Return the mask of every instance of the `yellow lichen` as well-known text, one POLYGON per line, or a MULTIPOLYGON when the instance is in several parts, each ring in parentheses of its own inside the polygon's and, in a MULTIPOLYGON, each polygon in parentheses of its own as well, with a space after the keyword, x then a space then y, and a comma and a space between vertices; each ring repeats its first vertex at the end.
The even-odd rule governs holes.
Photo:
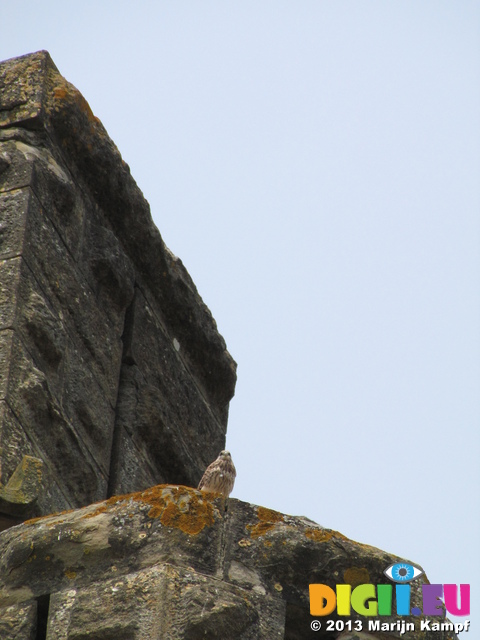
POLYGON ((97 516, 101 514, 102 513, 106 512, 111 499, 101 503, 98 503, 99 505, 95 510, 84 515, 81 517, 84 519, 92 518, 97 516))
MULTIPOLYGON (((147 515, 152 519, 159 519, 163 525, 180 529, 185 533, 192 535, 198 534, 207 526, 212 526, 214 522, 214 510, 211 500, 204 494, 194 489, 179 485, 158 485, 144 491, 112 497, 104 501, 90 505, 80 517, 84 519, 90 519, 109 511, 113 507, 121 503, 130 503, 128 517, 132 519, 131 502, 147 504, 150 508, 147 515)), ((33 524, 41 520, 67 514, 73 510, 29 520, 24 524, 33 524)), ((52 526, 59 523, 59 520, 53 522, 52 526)))
POLYGON ((75 579, 75 578, 77 574, 76 572, 70 569, 66 569, 64 572, 64 574, 67 578, 71 580, 75 579))
POLYGON ((252 538, 257 538, 265 534, 269 531, 274 528, 277 523, 283 521, 283 515, 276 511, 262 507, 258 507, 257 512, 257 516, 259 521, 256 525, 248 524, 246 525, 252 538))
POLYGON ((52 90, 54 99, 54 110, 58 111, 65 106, 61 103, 75 103, 78 108, 87 118, 90 124, 95 124, 100 123, 98 119, 93 113, 87 101, 79 91, 61 75, 57 73, 50 74, 52 83, 56 83, 52 90))
POLYGON ((189 511, 184 512, 179 509, 178 505, 172 502, 167 505, 160 518, 161 522, 166 526, 175 527, 181 529, 182 531, 191 535, 196 535, 202 531, 205 526, 210 526, 214 523, 213 512, 213 508, 211 503, 198 499, 190 505, 189 511))
POLYGON ((28 525, 35 524, 43 520, 45 520, 51 518, 65 515, 73 512, 75 510, 73 509, 69 509, 71 510, 66 510, 56 513, 46 515, 29 519, 23 522, 23 524, 28 525))
POLYGON ((305 536, 310 539, 316 542, 327 542, 333 537, 345 540, 348 540, 348 538, 342 534, 334 530, 326 529, 309 528, 305 530, 305 536))
MULTIPOLYGON (((115 496, 99 504, 96 510, 85 514, 84 518, 91 518, 105 512, 112 506, 119 503, 132 501, 147 504, 151 507, 147 514, 149 518, 155 519, 159 518, 163 525, 180 529, 185 533, 196 535, 206 526, 210 526, 214 523, 213 508, 211 502, 207 500, 197 491, 189 487, 165 485, 158 485, 141 492, 128 494, 120 496, 115 496)), ((134 516, 130 511, 129 516, 134 516)))
POLYGON ((57 87, 59 86, 55 87, 53 91, 54 93, 55 99, 64 99, 68 96, 67 91, 65 87, 57 87))
POLYGON ((353 567, 348 569, 343 572, 343 576, 346 584, 349 584, 355 587, 361 584, 370 584, 370 576, 367 568, 353 567))

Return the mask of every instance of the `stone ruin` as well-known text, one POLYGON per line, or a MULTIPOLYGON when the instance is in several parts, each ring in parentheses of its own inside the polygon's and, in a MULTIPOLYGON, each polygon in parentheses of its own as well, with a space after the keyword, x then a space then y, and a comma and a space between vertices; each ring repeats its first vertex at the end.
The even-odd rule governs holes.
MULTIPOLYGON (((235 388, 236 366, 212 317, 181 261, 168 250, 151 218, 149 207, 116 147, 80 93, 60 75, 47 52, 39 52, 0 63, 0 555, 0 640, 33 640, 288 639, 368 638, 366 618, 331 615, 335 629, 310 630, 309 584, 384 584, 383 570, 400 558, 357 542, 311 521, 194 489, 206 467, 224 447, 229 403, 235 388), (362 634, 349 629, 346 621, 363 620, 362 634)), ((396 615, 384 618, 392 628, 370 637, 452 640, 450 631, 399 632, 396 615)), ((412 603, 419 601, 423 577, 412 586, 412 603)))

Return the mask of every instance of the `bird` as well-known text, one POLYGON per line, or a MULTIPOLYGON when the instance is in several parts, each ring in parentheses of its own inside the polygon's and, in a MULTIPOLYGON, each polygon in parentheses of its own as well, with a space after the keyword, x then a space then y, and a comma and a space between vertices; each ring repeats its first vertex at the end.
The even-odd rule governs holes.
POLYGON ((229 451, 223 450, 213 462, 206 469, 198 486, 198 489, 203 491, 220 493, 225 497, 229 496, 233 488, 236 475, 236 470, 229 451))

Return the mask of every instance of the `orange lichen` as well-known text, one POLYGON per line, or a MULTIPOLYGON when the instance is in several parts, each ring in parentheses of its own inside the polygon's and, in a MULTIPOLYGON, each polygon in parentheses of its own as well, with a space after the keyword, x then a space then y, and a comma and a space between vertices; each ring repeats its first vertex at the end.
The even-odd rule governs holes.
MULTIPOLYGON (((202 493, 189 487, 173 485, 157 485, 142 492, 138 492, 112 497, 107 500, 94 504, 86 508, 86 513, 80 516, 83 519, 90 519, 108 511, 113 507, 121 503, 129 503, 128 517, 133 519, 134 515, 131 510, 131 503, 142 503, 150 506, 147 516, 152 519, 159 519, 163 525, 180 529, 185 533, 192 535, 197 535, 207 526, 212 526, 214 522, 214 509, 211 501, 202 493)), ((33 524, 39 521, 69 513, 74 510, 28 520, 24 524, 33 524)), ((51 523, 55 525, 59 521, 51 523)))
POLYGON ((69 509, 71 510, 66 510, 59 512, 42 516, 29 519, 24 521, 23 524, 28 525, 34 524, 40 521, 55 517, 62 516, 70 513, 74 511, 74 509, 69 509))
POLYGON ((23 524, 28 525, 34 524, 46 518, 51 516, 40 516, 42 517, 37 517, 29 519, 23 522, 23 524))
POLYGON ((160 519, 165 526, 175 527, 181 529, 182 531, 191 535, 197 535, 206 526, 210 526, 214 523, 213 512, 213 508, 211 503, 196 499, 194 503, 189 505, 188 511, 184 512, 175 503, 171 502, 167 505, 160 519))
POLYGON ((96 509, 92 512, 88 513, 81 517, 84 519, 92 518, 102 513, 106 512, 111 499, 101 503, 98 503, 99 505, 97 509, 96 509))
POLYGON ((214 524, 213 505, 194 489, 182 486, 171 487, 167 485, 159 485, 148 490, 141 495, 140 499, 152 506, 147 517, 154 518, 159 518, 163 525, 180 529, 185 533, 196 535, 206 527, 214 524))
POLYGON ((368 584, 371 582, 369 573, 367 569, 358 567, 354 567, 347 569, 343 572, 343 576, 346 584, 349 584, 355 587, 361 584, 368 584))
POLYGON ((95 124, 99 123, 99 119, 94 115, 87 101, 81 93, 70 83, 56 71, 50 70, 49 75, 49 79, 53 86, 52 91, 54 100, 53 107, 55 111, 59 111, 64 106, 60 103, 74 103, 79 110, 86 116, 90 124, 95 124))
POLYGON ((55 87, 53 91, 54 91, 54 95, 56 99, 65 99, 67 96, 68 95, 66 89, 63 87, 55 87))
MULTIPOLYGON (((147 515, 153 519, 159 518, 163 525, 180 529, 185 533, 196 535, 206 526, 211 526, 214 522, 213 507, 210 501, 206 500, 198 491, 185 486, 158 485, 141 492, 128 494, 120 496, 115 496, 101 503, 95 510, 84 515, 83 518, 91 518, 107 511, 110 507, 122 502, 127 502, 131 501, 144 503, 151 507, 147 515)), ((131 511, 128 517, 133 517, 131 511)))
POLYGON ((258 523, 254 525, 248 523, 247 528, 250 532, 250 536, 253 538, 257 538, 265 534, 273 528, 279 522, 283 521, 283 515, 276 511, 262 507, 258 507, 257 511, 258 523))
POLYGON ((341 539, 348 540, 348 538, 342 534, 334 530, 326 529, 309 528, 305 530, 305 536, 310 539, 316 542, 325 542, 329 541, 332 537, 341 539))

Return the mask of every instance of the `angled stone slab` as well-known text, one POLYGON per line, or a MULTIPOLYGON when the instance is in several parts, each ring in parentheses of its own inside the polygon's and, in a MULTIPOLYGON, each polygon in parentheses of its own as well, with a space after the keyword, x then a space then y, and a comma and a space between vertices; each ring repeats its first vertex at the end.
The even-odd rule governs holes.
POLYGON ((18 465, 8 481, 5 485, 0 484, 0 511, 14 516, 25 516, 32 513, 35 504, 42 490, 43 461, 41 459, 26 455, 24 455, 21 461, 18 465))

